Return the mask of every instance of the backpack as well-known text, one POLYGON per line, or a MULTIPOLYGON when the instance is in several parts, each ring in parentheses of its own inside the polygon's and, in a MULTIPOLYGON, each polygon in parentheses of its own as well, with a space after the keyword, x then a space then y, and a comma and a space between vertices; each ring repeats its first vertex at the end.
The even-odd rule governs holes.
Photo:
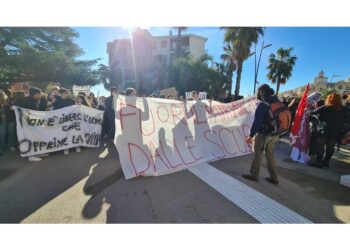
POLYGON ((270 135, 274 136, 276 135, 281 136, 287 133, 289 130, 291 123, 291 113, 288 107, 285 106, 282 102, 278 101, 277 102, 271 103, 263 102, 266 104, 270 107, 269 114, 270 135))

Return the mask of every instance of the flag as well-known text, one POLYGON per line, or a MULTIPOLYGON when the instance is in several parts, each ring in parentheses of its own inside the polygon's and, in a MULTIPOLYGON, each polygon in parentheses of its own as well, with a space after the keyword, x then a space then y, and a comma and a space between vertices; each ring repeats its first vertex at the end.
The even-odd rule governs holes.
POLYGON ((307 106, 307 97, 309 89, 309 84, 308 84, 305 90, 302 98, 299 104, 294 118, 294 122, 293 125, 291 129, 292 136, 297 136, 299 133, 301 123, 305 110, 305 109, 307 106))

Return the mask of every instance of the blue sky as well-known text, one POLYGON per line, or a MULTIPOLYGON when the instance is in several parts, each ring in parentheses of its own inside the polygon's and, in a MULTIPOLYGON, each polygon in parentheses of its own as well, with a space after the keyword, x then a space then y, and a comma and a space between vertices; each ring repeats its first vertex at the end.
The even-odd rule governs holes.
MULTIPOLYGON (((280 87, 282 91, 301 86, 313 81, 314 77, 323 69, 326 76, 331 77, 334 73, 341 76, 333 79, 333 81, 350 78, 350 28, 330 27, 332 28, 312 27, 266 27, 265 34, 259 41, 258 48, 260 47, 263 40, 268 44, 273 44, 264 50, 262 55, 258 78, 258 81, 262 83, 268 83, 266 76, 267 72, 266 68, 269 55, 282 47, 285 48, 294 47, 294 53, 298 58, 291 77, 285 86, 280 87)), ((120 38, 127 38, 130 32, 128 28, 106 27, 85 27, 81 28, 75 28, 80 34, 77 42, 84 50, 86 54, 81 57, 83 59, 90 59, 101 58, 101 63, 108 64, 108 57, 106 51, 107 42, 120 38)), ((215 61, 220 61, 220 55, 222 52, 224 32, 216 27, 192 27, 183 33, 197 34, 208 38, 206 45, 209 54, 214 57, 215 61)), ((254 56, 244 62, 241 83, 241 95, 252 94, 253 90, 254 74, 254 56)), ((170 27, 159 27, 157 28, 149 28, 151 35, 168 35, 170 27)), ((93 87, 94 93, 100 91, 100 95, 104 95, 108 94, 101 86, 93 87)), ((177 34, 174 30, 172 34, 177 34)))

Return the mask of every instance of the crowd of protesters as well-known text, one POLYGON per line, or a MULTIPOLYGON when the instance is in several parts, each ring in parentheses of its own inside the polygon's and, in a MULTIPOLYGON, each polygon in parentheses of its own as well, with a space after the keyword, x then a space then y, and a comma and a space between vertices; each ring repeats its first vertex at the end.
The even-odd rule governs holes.
MULTIPOLYGON (((44 93, 38 88, 30 88, 28 94, 22 91, 12 92, 9 90, 0 90, 0 155, 5 149, 16 150, 17 143, 16 130, 16 120, 14 110, 10 107, 17 106, 28 109, 40 111, 46 111, 55 110, 78 104, 104 111, 104 121, 102 125, 102 135, 106 138, 114 139, 115 125, 114 96, 118 94, 129 96, 137 96, 136 90, 132 88, 119 92, 117 87, 110 88, 110 96, 106 97, 102 96, 96 98, 92 92, 87 96, 83 91, 73 97, 71 93, 68 89, 55 86, 50 89, 49 93, 44 93)), ((309 111, 308 116, 310 123, 310 129, 309 148, 308 152, 310 156, 316 156, 314 161, 310 161, 309 165, 315 167, 328 167, 336 146, 337 145, 350 143, 350 103, 347 95, 340 96, 339 94, 331 93, 325 100, 321 99, 309 106, 309 111)), ((290 110, 292 123, 296 114, 301 98, 299 97, 282 97, 280 101, 286 107, 290 110)), ((272 90, 266 86, 260 90, 260 99, 279 101, 272 90)), ((262 134, 264 138, 270 134, 264 130, 264 123, 268 122, 268 118, 263 118, 261 124, 261 128, 255 127, 255 132, 253 131, 249 142, 253 142, 253 137, 258 137, 262 134)), ((252 175, 247 178, 255 180, 257 177, 259 161, 255 160, 258 162, 252 163, 252 175)), ((274 161, 272 158, 271 169, 271 178, 268 180, 273 183, 278 183, 277 177, 274 171, 274 161)), ((271 158, 274 144, 276 143, 275 136, 269 137, 274 143, 263 147, 265 150, 270 147, 267 158, 271 158)), ((176 99, 171 95, 166 95, 162 94, 158 95, 153 94, 147 97, 153 98, 176 99)), ((29 161, 38 161, 47 154, 33 157, 29 157, 29 161)), ((178 96, 178 100, 185 102, 186 99, 182 96, 178 96)), ((76 146, 75 151, 80 152, 81 148, 76 146)), ((267 110, 266 106, 261 106, 260 109, 267 110)), ((193 91, 192 96, 196 94, 198 95, 198 91, 193 91)), ((66 149, 63 153, 68 154, 70 150, 66 149)), ((258 158, 255 153, 255 159, 261 158, 260 154, 258 158)), ((263 140, 265 145, 268 140, 263 140)), ((187 100, 193 100, 190 96, 187 100)))

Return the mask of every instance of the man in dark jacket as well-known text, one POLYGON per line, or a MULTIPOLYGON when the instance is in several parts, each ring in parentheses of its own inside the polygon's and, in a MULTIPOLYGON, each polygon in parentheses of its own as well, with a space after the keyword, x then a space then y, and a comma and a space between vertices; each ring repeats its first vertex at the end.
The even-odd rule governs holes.
POLYGON ((32 110, 36 110, 39 111, 40 109, 40 101, 42 97, 42 93, 41 89, 33 87, 29 89, 29 96, 27 97, 26 98, 24 102, 24 108, 32 110))
POLYGON ((71 95, 69 90, 64 88, 60 88, 59 91, 59 95, 60 96, 56 97, 56 101, 53 104, 53 106, 54 110, 59 109, 70 106, 75 105, 75 101, 71 98, 71 95))
POLYGON ((270 176, 265 178, 269 182, 273 184, 278 184, 278 179, 276 171, 276 166, 273 151, 276 143, 279 139, 279 135, 270 135, 271 131, 270 120, 270 113, 269 115, 270 108, 269 104, 273 103, 278 101, 278 97, 274 95, 274 90, 270 88, 268 84, 264 84, 258 88, 258 99, 261 100, 257 106, 254 117, 254 121, 250 131, 250 135, 246 138, 247 144, 253 144, 253 157, 250 170, 250 174, 242 175, 244 178, 255 181, 258 181, 259 174, 263 153, 265 150, 265 155, 267 162, 267 166, 270 176))
POLYGON ((106 124, 108 136, 110 139, 114 139, 115 131, 115 115, 114 100, 114 96, 118 94, 118 88, 114 87, 111 87, 110 90, 110 96, 106 98, 105 103, 105 114, 106 124))
MULTIPOLYGON (((42 97, 42 93, 41 89, 33 87, 29 89, 29 96, 25 99, 23 107, 27 109, 40 111, 40 101, 42 97)), ((46 157, 50 155, 47 154, 39 154, 41 155, 37 155, 28 157, 29 162, 30 161, 34 161, 34 162, 42 160, 42 157, 46 157)))

